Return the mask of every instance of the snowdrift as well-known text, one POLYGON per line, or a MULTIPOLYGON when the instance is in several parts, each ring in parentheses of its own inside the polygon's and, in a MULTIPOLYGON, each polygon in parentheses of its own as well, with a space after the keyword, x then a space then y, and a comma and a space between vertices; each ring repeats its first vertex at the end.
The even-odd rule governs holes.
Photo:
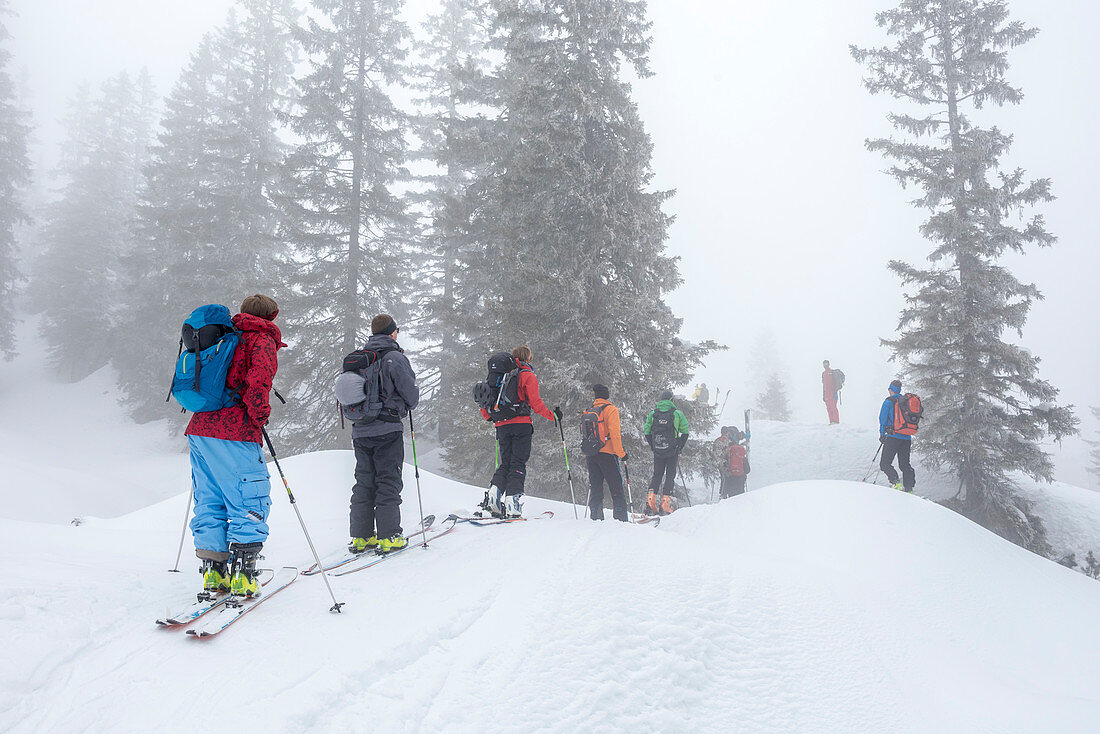
MULTIPOLYGON (((331 580, 346 612, 334 616, 321 579, 304 577, 222 636, 203 642, 155 626, 152 620, 191 595, 199 581, 189 539, 179 575, 166 572, 173 564, 187 497, 183 494, 123 517, 68 527, 0 519, 0 635, 0 730, 19 732, 118 731, 190 732, 208 728, 212 719, 263 731, 415 731, 994 732, 1093 732, 1100 717, 1100 630, 1095 623, 1100 584, 1013 546, 934 503, 869 485, 818 480, 767 487, 715 505, 680 510, 656 527, 574 520, 571 506, 530 499, 527 512, 554 509, 555 518, 487 528, 464 526, 425 549, 415 549, 362 573, 331 580)), ((282 462, 320 552, 334 552, 344 544, 353 455, 338 450, 291 458, 282 462)), ((310 553, 276 478, 268 565, 309 565, 310 553)), ((441 516, 474 507, 482 491, 421 472, 425 511, 441 516)), ((415 525, 417 490, 408 466, 403 512, 406 528, 415 525)))

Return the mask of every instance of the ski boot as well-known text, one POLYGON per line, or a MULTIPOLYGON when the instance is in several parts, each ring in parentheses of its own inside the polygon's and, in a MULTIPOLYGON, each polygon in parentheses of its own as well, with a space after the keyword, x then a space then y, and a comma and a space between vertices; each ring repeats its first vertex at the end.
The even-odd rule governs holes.
POLYGON ((353 538, 349 544, 348 548, 349 552, 357 554, 362 553, 370 549, 376 549, 379 545, 379 540, 376 534, 366 538, 353 538))
POLYGON ((502 502, 502 491, 492 484, 485 494, 483 501, 480 506, 482 511, 474 514, 481 516, 487 515, 498 518, 503 517, 504 508, 502 502))
POLYGON ((236 597, 252 597, 258 595, 260 590, 259 578, 256 569, 256 563, 260 559, 261 542, 243 544, 239 543, 231 543, 230 548, 232 556, 232 575, 230 581, 230 593, 236 597))
POLYGON ((647 499, 647 502, 644 513, 647 516, 653 516, 658 514, 658 503, 657 496, 653 491, 649 491, 647 499))
POLYGON ((407 547, 408 543, 408 539, 400 533, 396 533, 388 537, 378 539, 377 546, 377 552, 382 555, 407 547))
POLYGON ((891 488, 898 491, 903 491, 903 484, 899 481, 891 484, 891 488))
POLYGON ((672 496, 667 494, 662 496, 661 499, 660 515, 670 515, 674 510, 672 496))
POLYGON ((504 507, 504 517, 508 519, 522 518, 523 500, 525 495, 521 494, 509 495, 505 498, 504 507))
POLYGON ((212 594, 230 591, 230 576, 226 561, 221 561, 203 558, 200 567, 200 571, 203 576, 203 591, 212 594))

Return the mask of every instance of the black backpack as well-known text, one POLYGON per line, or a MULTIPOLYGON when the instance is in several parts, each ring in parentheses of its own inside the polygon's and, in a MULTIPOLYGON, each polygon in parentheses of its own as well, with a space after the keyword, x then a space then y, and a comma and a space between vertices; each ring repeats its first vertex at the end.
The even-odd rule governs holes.
POLYGON ((531 408, 519 399, 519 379, 521 368, 515 359, 506 353, 499 353, 488 359, 488 374, 486 380, 475 384, 472 391, 474 402, 489 413, 491 420, 495 422, 531 415, 531 408))
POLYGON ((580 420, 581 441, 580 446, 583 454, 587 456, 595 456, 599 454, 607 442, 601 436, 600 427, 602 412, 610 404, 605 404, 598 408, 594 406, 581 413, 580 420))
POLYGON ((667 411, 655 410, 652 414, 652 418, 650 436, 652 440, 652 447, 655 455, 662 457, 670 456, 676 453, 676 437, 675 418, 676 408, 667 411))
POLYGON ((358 425, 364 425, 379 420, 393 422, 395 418, 390 411, 385 411, 383 407, 381 376, 384 355, 397 349, 391 348, 374 351, 364 349, 351 352, 344 358, 341 375, 337 377, 335 387, 336 395, 343 417, 358 425))
POLYGON ((835 388, 838 391, 842 389, 844 385, 845 381, 845 376, 844 372, 838 369, 834 369, 832 370, 834 378, 835 388))

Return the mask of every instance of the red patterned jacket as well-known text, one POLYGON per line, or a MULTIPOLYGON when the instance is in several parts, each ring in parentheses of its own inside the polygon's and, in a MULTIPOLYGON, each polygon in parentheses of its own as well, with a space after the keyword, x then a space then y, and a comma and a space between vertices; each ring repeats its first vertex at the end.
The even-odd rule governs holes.
POLYGON ((239 387, 240 403, 219 410, 194 414, 184 434, 228 440, 260 443, 262 439, 261 428, 266 423, 271 411, 269 397, 273 379, 277 371, 277 349, 287 346, 281 342, 281 329, 271 321, 250 314, 238 313, 232 319, 234 326, 242 332, 227 375, 227 385, 232 388, 239 387))

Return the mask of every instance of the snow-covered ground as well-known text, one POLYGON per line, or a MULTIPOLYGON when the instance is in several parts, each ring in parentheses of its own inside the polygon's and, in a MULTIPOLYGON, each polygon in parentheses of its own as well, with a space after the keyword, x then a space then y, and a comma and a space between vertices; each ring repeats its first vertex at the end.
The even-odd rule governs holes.
MULTIPOLYGON (((0 732, 192 732, 216 726, 269 731, 640 732, 1093 732, 1100 717, 1100 631, 1100 584, 1014 546, 932 502, 856 481, 869 467, 875 432, 847 426, 755 424, 750 494, 677 512, 658 527, 575 521, 570 506, 531 498, 528 513, 554 509, 555 518, 488 528, 464 526, 425 549, 415 549, 363 573, 331 580, 346 611, 336 616, 319 577, 303 578, 221 636, 205 642, 154 626, 154 619, 189 599, 200 581, 188 536, 179 573, 172 573, 189 489, 187 460, 159 426, 130 426, 113 400, 109 375, 98 374, 78 385, 54 385, 28 357, 0 366, 0 463, 5 467, 0 519, 0 732)), ((319 551, 334 554, 345 544, 353 458, 347 450, 284 458, 283 466, 319 551)), ((1100 536, 1095 493, 1057 485, 1036 490, 1036 503, 1058 541, 1083 547, 1100 536)), ((271 567, 310 564, 309 549, 275 474, 272 534, 264 552, 271 567)), ((440 516, 474 507, 482 491, 421 471, 425 511, 440 516)), ((416 525, 416 483, 406 466, 405 526, 416 525)), ((925 474, 919 485, 930 494, 951 489, 925 474)))
MULTIPOLYGON (((205 642, 153 626, 153 619, 189 597, 199 581, 188 541, 181 575, 169 573, 187 498, 183 494, 121 518, 68 526, 0 520, 0 563, 6 569, 0 589, 0 731, 196 731, 217 717, 264 731, 483 731, 1087 732, 1100 716, 1100 628, 1095 623, 1100 584, 1013 546, 938 505, 874 486, 821 480, 773 486, 714 505, 680 510, 657 527, 575 521, 569 506, 531 499, 529 510, 555 509, 555 518, 492 528, 464 528, 361 574, 331 580, 346 612, 335 616, 320 578, 303 578, 221 637, 205 642)), ((321 552, 335 552, 345 540, 351 453, 326 452, 287 459, 283 465, 321 552)), ((310 554, 287 501, 277 496, 267 554, 270 565, 308 565, 310 554)), ((440 515, 474 505, 481 492, 422 472, 425 510, 440 515)), ((406 473, 406 525, 417 512, 412 471, 406 473)))

